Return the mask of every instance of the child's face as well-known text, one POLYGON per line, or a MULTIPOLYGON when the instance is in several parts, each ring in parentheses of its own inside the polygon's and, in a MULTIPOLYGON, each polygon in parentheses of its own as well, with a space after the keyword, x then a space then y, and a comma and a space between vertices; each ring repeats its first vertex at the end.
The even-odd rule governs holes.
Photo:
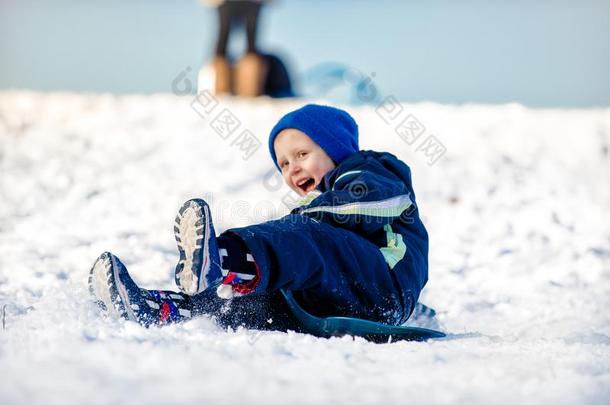
POLYGON ((289 187, 300 195, 303 196, 315 189, 326 173, 335 167, 334 163, 324 150, 302 131, 295 129, 289 128, 281 131, 276 138, 274 142, 274 148, 278 164, 281 169, 284 180, 289 187))

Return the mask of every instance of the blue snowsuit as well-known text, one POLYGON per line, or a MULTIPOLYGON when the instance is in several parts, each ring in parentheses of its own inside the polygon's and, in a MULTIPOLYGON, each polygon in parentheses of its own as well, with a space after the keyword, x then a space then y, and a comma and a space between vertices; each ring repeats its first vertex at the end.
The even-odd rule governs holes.
POLYGON ((367 151, 360 151, 350 156, 325 175, 317 190, 322 193, 307 205, 297 208, 281 219, 226 231, 240 236, 251 252, 260 270, 260 280, 251 297, 236 298, 232 301, 250 301, 261 295, 275 297, 279 289, 292 290, 295 297, 306 310, 317 316, 351 316, 393 324, 402 324, 409 317, 428 278, 428 236, 417 209, 409 167, 390 153, 367 151))

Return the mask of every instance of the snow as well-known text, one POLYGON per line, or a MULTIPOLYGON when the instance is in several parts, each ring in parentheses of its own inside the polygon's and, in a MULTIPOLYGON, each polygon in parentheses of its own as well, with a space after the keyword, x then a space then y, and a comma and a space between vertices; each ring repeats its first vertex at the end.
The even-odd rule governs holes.
POLYGON ((580 110, 530 109, 516 104, 451 106, 426 103, 401 105, 403 114, 413 114, 427 129, 411 146, 394 133, 395 121, 386 123, 371 106, 349 108, 360 124, 362 149, 388 150, 411 165, 419 206, 431 238, 430 279, 421 300, 438 311, 438 319, 448 339, 375 345, 352 337, 325 339, 294 333, 222 330, 205 316, 180 325, 146 329, 133 323, 107 319, 90 301, 86 284, 88 270, 102 250, 110 250, 124 260, 137 282, 148 288, 173 289, 173 267, 178 258, 172 232, 174 213, 187 198, 202 197, 210 199, 218 231, 284 215, 291 194, 274 173, 266 149, 266 134, 280 115, 304 103, 303 99, 287 101, 219 99, 214 114, 224 107, 241 121, 240 130, 224 139, 211 128, 213 116, 193 110, 192 98, 169 95, 136 96, 0 91, 0 305, 3 327, 0 331, 0 403, 243 403, 507 403, 600 404, 610 397, 610 236, 607 212, 610 208, 610 108, 580 110), (417 145, 430 134, 445 146, 446 152, 434 165, 417 145), (245 127, 263 143, 247 160, 235 139, 245 127))

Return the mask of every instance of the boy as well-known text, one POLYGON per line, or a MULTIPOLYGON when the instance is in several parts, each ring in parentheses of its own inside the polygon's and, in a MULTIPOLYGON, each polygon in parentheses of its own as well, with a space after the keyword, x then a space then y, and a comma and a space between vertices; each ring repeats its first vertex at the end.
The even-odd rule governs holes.
POLYGON ((269 149, 273 161, 288 186, 309 202, 280 219, 227 231, 216 237, 209 208, 203 200, 188 200, 179 211, 174 228, 180 256, 176 271, 176 283, 183 293, 139 289, 119 259, 107 252, 100 256, 91 270, 89 284, 92 292, 109 312, 148 325, 180 320, 204 313, 215 316, 221 325, 283 330, 300 328, 279 293, 280 289, 290 290, 304 309, 317 316, 351 316, 397 325, 408 319, 427 280, 428 266, 428 235, 419 217, 409 167, 391 154, 358 150, 358 126, 347 112, 327 106, 307 105, 284 116, 272 129, 269 139, 269 149))

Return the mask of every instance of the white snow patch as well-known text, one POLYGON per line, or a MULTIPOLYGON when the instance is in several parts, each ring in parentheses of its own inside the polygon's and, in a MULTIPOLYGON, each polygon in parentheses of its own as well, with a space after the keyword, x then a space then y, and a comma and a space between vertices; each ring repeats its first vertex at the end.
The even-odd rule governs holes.
POLYGON ((509 403, 598 404, 610 397, 610 183, 610 109, 542 110, 515 105, 487 106, 479 105, 447 106, 428 103, 402 105, 425 125, 448 149, 444 157, 431 167, 417 145, 406 145, 371 107, 350 108, 360 125, 362 149, 388 150, 411 165, 419 206, 431 237, 430 280, 421 300, 436 309, 448 339, 423 343, 401 342, 382 346, 349 337, 325 339, 294 333, 221 330, 208 318, 199 318, 180 325, 149 329, 104 317, 89 299, 86 283, 89 268, 101 251, 110 250, 123 260, 138 283, 150 288, 173 289, 173 269, 178 258, 172 231, 174 216, 183 201, 195 197, 210 198, 217 231, 277 217, 289 211, 281 200, 290 190, 277 186, 266 148, 267 132, 282 114, 304 103, 301 99, 280 102, 263 99, 252 102, 231 98, 220 100, 263 144, 247 161, 231 137, 224 141, 192 107, 190 97, 51 94, 15 91, 0 93, 0 311, 4 326, 0 333, 0 403, 311 403, 509 403))

